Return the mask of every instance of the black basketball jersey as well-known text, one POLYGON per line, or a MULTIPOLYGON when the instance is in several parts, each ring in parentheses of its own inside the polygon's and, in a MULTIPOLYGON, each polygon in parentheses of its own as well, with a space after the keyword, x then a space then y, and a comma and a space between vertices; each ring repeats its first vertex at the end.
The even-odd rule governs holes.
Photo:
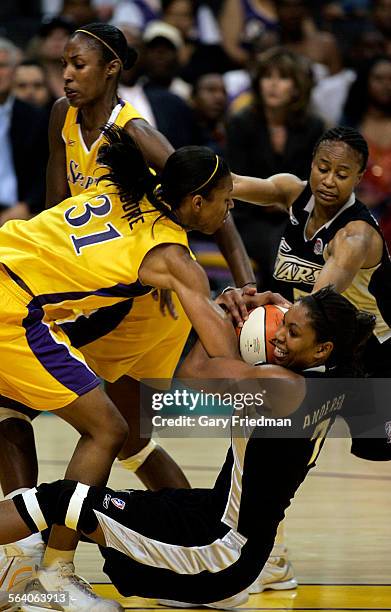
POLYGON ((215 484, 215 503, 220 505, 221 521, 248 539, 259 539, 262 528, 262 521, 269 520, 277 523, 283 519, 284 513, 299 486, 315 463, 326 436, 337 416, 350 415, 358 410, 367 411, 370 400, 363 402, 363 390, 368 395, 370 387, 358 389, 359 379, 332 378, 330 374, 307 371, 307 394, 299 409, 291 415, 291 425, 284 428, 258 427, 247 433, 232 426, 232 442, 224 464, 215 484))
MULTIPOLYGON (((339 230, 351 222, 359 220, 368 223, 381 235, 381 231, 375 219, 364 204, 355 198, 354 194, 332 219, 325 224, 308 240, 305 235, 307 224, 314 206, 314 199, 308 182, 306 186, 290 209, 290 217, 280 243, 273 274, 276 284, 272 287, 292 302, 303 294, 310 294, 327 258, 327 246, 339 230)), ((359 309, 375 314, 377 318, 375 334, 381 343, 391 337, 391 260, 383 237, 383 253, 380 263, 372 268, 360 269, 350 287, 342 294, 359 309)))

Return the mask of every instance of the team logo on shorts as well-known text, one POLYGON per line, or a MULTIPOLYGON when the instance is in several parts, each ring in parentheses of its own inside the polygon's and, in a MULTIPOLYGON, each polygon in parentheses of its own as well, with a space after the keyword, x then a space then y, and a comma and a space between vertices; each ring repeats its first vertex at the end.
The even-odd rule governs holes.
POLYGON ((391 443, 391 421, 389 421, 385 423, 385 430, 387 438, 387 441, 390 445, 391 443))
POLYGON ((313 250, 316 255, 321 255, 323 252, 323 243, 321 238, 317 238, 314 245, 314 249, 313 250))
POLYGON ((122 500, 118 498, 112 498, 111 501, 118 509, 122 510, 124 509, 126 504, 125 501, 122 500))
POLYGON ((103 505, 105 509, 108 509, 110 500, 112 495, 106 494, 103 501, 103 505))

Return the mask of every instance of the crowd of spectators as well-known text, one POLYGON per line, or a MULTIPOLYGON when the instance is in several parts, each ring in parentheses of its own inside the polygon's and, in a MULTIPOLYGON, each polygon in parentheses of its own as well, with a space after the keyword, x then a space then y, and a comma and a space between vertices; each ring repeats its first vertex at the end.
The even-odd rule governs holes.
MULTIPOLYGON (((123 72, 120 95, 131 102, 147 120, 165 134, 175 147, 190 144, 205 144, 228 158, 232 171, 262 177, 278 172, 292 172, 304 179, 308 178, 313 147, 323 129, 339 123, 358 127, 369 142, 369 166, 358 193, 379 220, 391 246, 391 0, 277 0, 11 0, 2 0, 0 10, 0 124, 2 156, 0 188, 0 224, 13 217, 27 217, 43 207, 48 120, 52 103, 63 95, 61 55, 65 44, 74 29, 92 21, 107 21, 122 29, 130 45, 137 49, 140 58, 131 70, 123 72)), ((285 214, 273 206, 263 211, 239 205, 235 213, 239 230, 251 256, 258 264, 261 285, 269 284, 273 256, 286 220, 285 214)))

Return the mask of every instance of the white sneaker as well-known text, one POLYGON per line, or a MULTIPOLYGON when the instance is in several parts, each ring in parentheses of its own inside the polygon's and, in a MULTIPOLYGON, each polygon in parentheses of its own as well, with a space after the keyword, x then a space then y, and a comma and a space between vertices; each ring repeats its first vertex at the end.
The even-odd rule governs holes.
POLYGON ((196 604, 181 602, 173 600, 158 599, 157 601, 158 603, 167 607, 190 608, 198 608, 203 607, 214 608, 224 610, 229 610, 234 609, 239 606, 247 602, 248 598, 248 594, 247 589, 238 594, 226 599, 214 602, 207 604, 196 604))
POLYGON ((287 549, 280 545, 278 545, 273 548, 272 552, 260 574, 248 590, 249 594, 260 593, 267 589, 278 590, 297 589, 298 583, 294 575, 292 566, 287 557, 287 549))
POLYGON ((123 611, 122 605, 115 601, 102 598, 95 594, 90 586, 86 581, 75 574, 73 563, 57 562, 49 568, 38 568, 34 578, 28 582, 24 589, 24 594, 28 602, 20 605, 20 612, 46 612, 50 610, 57 610, 63 612, 116 612, 123 611), (53 602, 53 593, 58 594, 57 601, 53 602), (30 601, 36 599, 37 601, 30 601))
POLYGON ((31 547, 25 548, 16 543, 7 545, 2 548, 3 555, 0 561, 0 591, 12 591, 15 587, 18 588, 19 583, 31 578, 36 565, 40 565, 43 557, 45 546, 43 542, 31 547))

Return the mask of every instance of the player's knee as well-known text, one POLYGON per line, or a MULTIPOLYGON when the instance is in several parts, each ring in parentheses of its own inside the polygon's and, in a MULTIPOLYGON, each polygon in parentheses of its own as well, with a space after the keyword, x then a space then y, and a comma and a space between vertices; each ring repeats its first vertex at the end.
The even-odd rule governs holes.
MULTIPOLYGON (((16 495, 13 500, 18 511, 23 520, 33 532, 43 531, 54 524, 64 525, 70 503, 74 496, 75 492, 80 490, 79 483, 69 480, 59 480, 52 483, 45 483, 36 488, 33 488, 21 494, 16 495)), ((83 501, 88 491, 89 487, 85 485, 81 485, 86 490, 83 501)), ((77 507, 76 500, 72 507, 77 507)))
POLYGON ((157 446, 155 441, 151 439, 147 444, 142 447, 139 451, 125 458, 119 458, 119 462, 122 467, 127 470, 132 472, 136 472, 145 462, 148 458, 155 450, 157 446))
POLYGON ((97 443, 100 448, 112 451, 116 456, 126 441, 129 431, 127 423, 122 416, 117 410, 112 410, 106 417, 102 417, 88 433, 97 443))
POLYGON ((125 443, 127 439, 129 431, 128 426, 126 422, 122 416, 118 413, 115 418, 110 420, 110 424, 106 431, 102 432, 102 435, 105 439, 105 443, 111 446, 117 455, 118 453, 125 443))

